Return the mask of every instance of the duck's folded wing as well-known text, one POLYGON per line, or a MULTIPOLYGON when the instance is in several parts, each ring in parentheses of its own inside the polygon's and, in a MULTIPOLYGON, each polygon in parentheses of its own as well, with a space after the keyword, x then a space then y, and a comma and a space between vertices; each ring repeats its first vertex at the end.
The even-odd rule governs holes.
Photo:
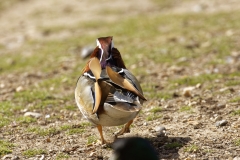
POLYGON ((112 105, 112 107, 118 110, 126 112, 136 112, 140 111, 142 107, 141 108, 141 104, 137 101, 126 95, 125 95, 118 91, 115 91, 113 94, 111 93, 110 92, 107 98, 105 103, 108 103, 112 105))
POLYGON ((112 92, 111 94, 110 92, 106 100, 107 103, 111 102, 109 103, 113 102, 112 103, 116 102, 114 103, 120 102, 133 103, 134 101, 132 98, 125 95, 117 91, 112 94, 112 92))
POLYGON ((123 74, 124 78, 125 78, 138 90, 142 95, 143 93, 142 89, 138 81, 134 75, 128 70, 127 69, 123 69, 124 76, 123 74))
MULTIPOLYGON (((141 98, 141 99, 146 100, 146 99, 143 95, 141 88, 139 84, 138 85, 136 84, 137 82, 136 78, 132 75, 130 75, 130 71, 128 76, 124 76, 119 73, 115 71, 111 67, 107 66, 106 69, 108 75, 110 80, 115 84, 119 86, 124 89, 128 90, 134 93, 141 98), (132 81, 131 78, 130 80, 131 76, 135 78, 132 81), (138 86, 140 89, 140 90, 136 87, 138 86)), ((126 72, 127 74, 129 73, 127 72, 126 72)))

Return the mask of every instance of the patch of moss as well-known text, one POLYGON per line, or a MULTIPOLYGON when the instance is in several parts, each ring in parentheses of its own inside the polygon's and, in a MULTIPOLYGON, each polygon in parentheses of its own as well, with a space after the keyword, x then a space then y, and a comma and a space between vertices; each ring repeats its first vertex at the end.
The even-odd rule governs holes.
POLYGON ((19 118, 18 116, 16 120, 21 123, 23 124, 27 124, 31 123, 36 122, 36 118, 31 117, 27 116, 28 117, 24 116, 19 116, 19 118))
POLYGON ((56 160, 66 159, 69 159, 70 157, 68 154, 64 153, 59 153, 58 155, 57 153, 56 160))
POLYGON ((78 107, 75 105, 76 106, 70 105, 66 105, 68 106, 64 106, 65 109, 71 111, 78 111, 78 107))
POLYGON ((192 108, 189 106, 182 106, 180 109, 181 112, 187 112, 191 111, 192 108))
POLYGON ((158 112, 161 112, 162 110, 163 109, 159 107, 155 107, 151 109, 150 112, 154 113, 154 114, 158 112))
POLYGON ((22 107, 18 105, 17 105, 12 101, 4 101, 0 102, 0 113, 1 113, 5 116, 13 116, 14 112, 19 111, 21 108, 22 110, 22 107))
POLYGON ((95 136, 89 136, 87 140, 87 145, 94 143, 99 139, 95 136))
POLYGON ((187 152, 192 152, 190 153, 198 152, 200 148, 196 145, 193 144, 193 145, 188 146, 184 148, 184 151, 187 152))
POLYGON ((1 116, 3 117, 0 117, 0 128, 1 128, 10 124, 11 120, 9 118, 5 117, 1 116))
POLYGON ((22 102, 23 103, 30 103, 35 101, 39 101, 48 99, 48 97, 51 97, 47 91, 34 89, 35 90, 27 90, 20 92, 16 92, 14 96, 14 98, 18 101, 22 102))
POLYGON ((28 133, 29 132, 32 132, 38 135, 43 136, 52 136, 58 134, 60 132, 59 129, 55 128, 45 128, 45 129, 37 127, 29 127, 31 128, 27 128, 28 133))
POLYGON ((202 84, 207 81, 212 81, 216 79, 218 79, 224 77, 220 74, 201 74, 203 75, 195 76, 186 76, 182 78, 173 80, 172 82, 171 80, 172 83, 180 85, 184 85, 193 86, 199 83, 202 84))
POLYGON ((67 135, 80 134, 86 131, 82 128, 71 128, 73 129, 69 129, 66 133, 67 135))
POLYGON ((4 156, 4 155, 12 153, 12 149, 14 146, 15 145, 7 141, 1 140, 0 141, 0 156, 4 156))
POLYGON ((229 102, 240 102, 240 97, 236 97, 231 99, 230 98, 229 102))
POLYGON ((166 150, 167 149, 170 149, 179 148, 183 146, 181 143, 177 142, 172 142, 174 143, 169 143, 165 145, 166 150))
POLYGON ((238 110, 236 110, 231 113, 234 115, 240 115, 240 109, 238 110))
POLYGON ((152 115, 148 115, 146 119, 148 121, 152 121, 158 119, 162 117, 162 115, 154 114, 150 114, 152 115))
POLYGON ((72 128, 72 125, 62 125, 64 126, 60 126, 60 128, 63 132, 64 131, 68 130, 72 128))
POLYGON ((238 139, 234 141, 234 143, 236 146, 240 146, 240 139, 238 139))
POLYGON ((37 155, 46 154, 47 152, 45 150, 41 149, 29 149, 25 151, 21 154, 24 156, 28 158, 33 157, 37 155))
POLYGON ((233 81, 228 81, 224 84, 227 86, 235 86, 240 85, 240 80, 231 80, 233 81))

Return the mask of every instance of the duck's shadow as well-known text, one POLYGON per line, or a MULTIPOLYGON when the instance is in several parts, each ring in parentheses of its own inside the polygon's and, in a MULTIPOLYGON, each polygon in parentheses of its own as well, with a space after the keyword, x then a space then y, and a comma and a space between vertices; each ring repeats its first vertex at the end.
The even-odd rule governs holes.
POLYGON ((162 159, 179 159, 180 155, 179 154, 179 149, 186 145, 190 140, 191 142, 191 138, 187 137, 175 137, 161 136, 157 136, 155 137, 148 138, 136 137, 130 137, 120 138, 116 139, 116 141, 112 143, 111 147, 114 151, 115 154, 118 155, 118 159, 123 160, 143 160, 147 159, 151 160, 162 159), (150 159, 150 155, 152 156, 150 159))
POLYGON ((166 136, 162 137, 156 137, 148 138, 148 139, 151 143, 158 153, 160 159, 178 159, 179 157, 179 149, 186 145, 192 139, 189 137, 169 137, 166 136))

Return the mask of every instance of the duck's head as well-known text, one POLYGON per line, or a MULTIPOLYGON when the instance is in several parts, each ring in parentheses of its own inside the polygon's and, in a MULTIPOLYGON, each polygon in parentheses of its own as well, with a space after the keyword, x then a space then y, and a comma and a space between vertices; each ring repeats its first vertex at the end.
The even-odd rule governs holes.
POLYGON ((98 49, 97 57, 99 60, 101 64, 102 69, 104 69, 108 63, 110 63, 112 60, 112 50, 114 47, 113 40, 112 36, 108 36, 110 37, 101 37, 96 40, 97 44, 97 49, 98 47, 97 51, 98 49))
MULTIPOLYGON (((107 36, 109 37, 101 37, 96 40, 97 46, 94 50, 90 57, 93 58, 93 57, 97 57, 98 58, 101 65, 101 68, 104 69, 107 67, 105 66, 115 66, 121 68, 126 68, 121 56, 120 52, 116 49, 118 48, 114 48, 113 37, 111 36, 107 36)), ((88 63, 83 70, 83 72, 85 72, 89 70, 88 63)))

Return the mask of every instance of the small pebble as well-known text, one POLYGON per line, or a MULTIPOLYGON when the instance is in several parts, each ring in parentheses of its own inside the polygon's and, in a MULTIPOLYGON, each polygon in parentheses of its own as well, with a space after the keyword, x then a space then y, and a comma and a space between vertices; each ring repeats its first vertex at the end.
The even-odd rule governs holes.
POLYGON ((46 115, 45 116, 46 119, 50 118, 50 115, 48 114, 46 115))
POLYGON ((187 97, 191 97, 192 95, 191 96, 191 91, 189 90, 185 90, 183 93, 184 96, 187 97))
POLYGON ((155 129, 156 133, 157 131, 157 135, 158 137, 165 136, 166 136, 166 128, 163 126, 159 126, 155 127, 155 129))
POLYGON ((226 107, 226 104, 218 104, 217 107, 218 109, 222 109, 226 107))
POLYGON ((197 129, 201 128, 202 124, 203 123, 197 123, 192 126, 194 127, 192 128, 197 129))
POLYGON ((91 157, 96 156, 96 152, 91 152, 89 156, 91 157))
POLYGON ((226 92, 225 91, 229 90, 229 87, 224 87, 226 88, 222 88, 218 91, 222 92, 226 92))
POLYGON ((192 97, 192 95, 191 91, 195 89, 195 87, 187 87, 183 89, 183 96, 188 97, 192 97))
POLYGON ((38 118, 42 116, 42 114, 41 113, 31 112, 27 112, 23 115, 26 116, 30 116, 36 118, 38 118))
POLYGON ((41 156, 39 160, 44 160, 45 157, 44 154, 42 155, 41 156))
POLYGON ((196 88, 201 88, 202 86, 201 82, 200 84, 199 82, 196 86, 196 88))
POLYGON ((226 120, 220 120, 222 121, 217 121, 215 125, 217 126, 215 127, 224 126, 229 122, 226 120))
POLYGON ((5 86, 5 84, 1 83, 0 86, 0 88, 4 88, 5 86))
POLYGON ((200 120, 202 119, 202 115, 200 115, 195 119, 200 120))
POLYGON ((19 92, 23 90, 23 88, 24 87, 20 86, 16 88, 16 92, 19 92))
POLYGON ((172 118, 168 115, 166 115, 162 117, 164 118, 162 119, 170 119, 172 118))

